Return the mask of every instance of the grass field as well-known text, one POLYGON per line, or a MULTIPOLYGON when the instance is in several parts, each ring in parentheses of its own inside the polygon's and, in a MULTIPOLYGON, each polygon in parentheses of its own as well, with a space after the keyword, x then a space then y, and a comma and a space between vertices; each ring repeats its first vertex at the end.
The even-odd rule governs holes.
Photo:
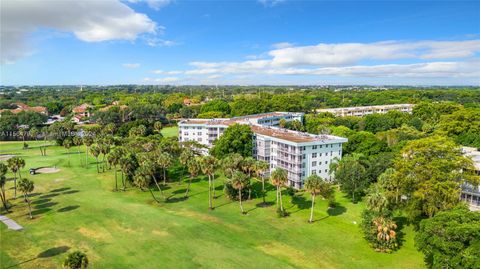
MULTIPOLYGON (((22 174, 35 182, 35 189, 32 196, 34 220, 27 219, 27 207, 21 199, 14 200, 12 212, 6 215, 25 227, 23 231, 17 232, 9 230, 0 222, 0 268, 59 268, 68 252, 79 249, 86 252, 93 268, 330 268, 424 268, 422 255, 414 249, 412 227, 404 227, 405 236, 402 248, 393 254, 383 254, 374 252, 362 237, 359 225, 363 203, 352 204, 340 194, 336 195, 340 206, 328 213, 326 201, 319 201, 315 213, 316 223, 308 224, 310 197, 305 194, 292 197, 284 195, 284 202, 290 217, 276 218, 275 207, 257 207, 261 198, 245 202, 246 215, 241 215, 237 202, 231 202, 222 195, 214 201, 216 208, 212 211, 208 211, 207 184, 205 177, 198 177, 192 185, 191 196, 186 200, 182 198, 186 184, 179 182, 178 168, 170 170, 169 176, 178 182, 168 183, 166 194, 171 197, 168 203, 156 204, 149 193, 130 188, 125 192, 113 192, 113 171, 97 174, 93 157, 87 170, 80 165, 85 153, 77 154, 73 147, 69 156, 64 148, 50 147, 47 151, 48 157, 42 157, 34 142, 30 142, 31 149, 21 150, 21 143, 0 143, 0 154, 16 154, 25 158, 27 164, 22 174), (54 174, 27 175, 28 168, 55 165, 62 170, 54 174), (71 165, 66 165, 69 157, 71 165)), ((13 196, 12 182, 8 182, 8 196, 13 196)), ((223 194, 219 180, 217 180, 217 194, 223 194)), ((275 193, 270 191, 267 201, 274 201, 275 193)), ((164 128, 165 135, 175 130, 164 128)))
POLYGON ((165 137, 179 136, 178 135, 178 126, 175 126, 171 127, 166 127, 161 130, 161 134, 165 137))

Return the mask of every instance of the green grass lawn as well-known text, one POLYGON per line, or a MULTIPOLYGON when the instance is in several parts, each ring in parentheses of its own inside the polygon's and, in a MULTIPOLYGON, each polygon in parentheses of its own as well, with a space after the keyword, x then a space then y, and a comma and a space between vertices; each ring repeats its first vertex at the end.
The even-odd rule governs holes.
POLYGON ((165 137, 169 137, 178 136, 178 126, 174 126, 170 127, 166 127, 161 130, 161 134, 165 137))
MULTIPOLYGON (((14 199, 12 212, 7 215, 26 228, 19 232, 7 230, 6 226, 0 223, 0 268, 59 268, 68 252, 79 249, 86 252, 93 268, 326 268, 424 268, 422 255, 414 249, 412 227, 403 228, 405 234, 402 249, 392 254, 375 253, 363 239, 359 225, 363 203, 353 204, 340 194, 337 195, 339 206, 328 214, 326 201, 319 201, 315 213, 316 223, 308 224, 310 195, 300 194, 293 199, 285 194, 284 204, 291 216, 277 219, 274 206, 263 208, 255 206, 261 202, 259 198, 245 202, 246 215, 241 215, 238 203, 224 198, 220 180, 217 181, 217 194, 223 194, 214 201, 216 208, 212 211, 208 210, 208 195, 206 178, 200 177, 192 184, 191 195, 187 200, 182 199, 186 183, 178 183, 179 169, 172 169, 169 174, 176 181, 168 184, 166 194, 171 197, 168 203, 155 203, 149 193, 130 188, 125 192, 113 192, 113 171, 97 174, 93 157, 88 169, 80 167, 85 153, 77 154, 75 148, 71 149, 72 153, 69 157, 61 147, 50 147, 47 151, 48 157, 42 157, 34 142, 30 142, 31 149, 21 150, 21 143, 0 143, 0 154, 17 154, 25 158, 27 164, 23 171, 24 176, 31 167, 56 166, 62 170, 54 174, 27 175, 36 183, 32 199, 34 220, 27 219, 27 207, 20 198, 14 199), (68 157, 71 163, 68 167, 68 157)), ((8 196, 13 196, 12 182, 8 182, 8 196)), ((275 192, 269 191, 268 201, 274 201, 275 192)))

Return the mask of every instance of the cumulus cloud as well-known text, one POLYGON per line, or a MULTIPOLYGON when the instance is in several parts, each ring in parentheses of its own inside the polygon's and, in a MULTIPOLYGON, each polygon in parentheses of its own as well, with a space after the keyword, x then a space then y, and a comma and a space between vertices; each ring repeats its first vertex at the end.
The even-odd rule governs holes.
POLYGON ((127 0, 128 2, 133 3, 146 2, 147 5, 151 8, 155 10, 159 10, 164 7, 168 5, 173 1, 169 0, 133 0, 127 0))
POLYGON ((140 66, 140 64, 138 63, 123 63, 122 66, 126 68, 130 68, 132 69, 139 68, 140 66))
POLYGON ((412 42, 390 41, 367 43, 320 44, 313 46, 294 46, 290 44, 282 44, 267 52, 269 59, 251 60, 236 62, 208 62, 196 61, 189 64, 194 68, 184 72, 188 75, 196 75, 213 76, 222 74, 237 75, 300 75, 333 76, 378 77, 426 77, 430 78, 453 77, 465 77, 474 78, 480 76, 480 61, 476 55, 480 50, 480 40, 465 40, 463 41, 422 41, 412 42), (394 62, 400 59, 412 62, 399 64, 394 62))
POLYGON ((166 84, 175 83, 180 81, 180 78, 178 77, 173 77, 155 78, 150 78, 148 77, 143 79, 144 81, 145 82, 162 84, 166 84))
POLYGON ((257 1, 266 7, 271 7, 275 6, 280 3, 284 2, 286 0, 259 0, 257 1))
POLYGON ((7 0, 2 2, 0 25, 1 63, 11 63, 27 55, 34 50, 28 46, 28 38, 30 34, 40 29, 51 29, 63 32, 71 32, 79 39, 86 42, 97 42, 113 40, 134 40, 140 35, 145 34, 156 35, 159 30, 157 24, 144 14, 138 13, 120 1, 113 0, 89 1, 62 0, 56 1, 41 1, 29 0, 23 1, 7 0))

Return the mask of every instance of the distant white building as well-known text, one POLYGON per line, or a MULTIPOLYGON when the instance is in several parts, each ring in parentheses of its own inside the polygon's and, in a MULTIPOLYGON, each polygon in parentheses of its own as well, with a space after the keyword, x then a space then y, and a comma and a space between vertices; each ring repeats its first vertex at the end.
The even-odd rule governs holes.
POLYGON ((330 178, 329 167, 331 162, 336 158, 340 159, 342 155, 342 144, 347 142, 346 138, 339 137, 328 135, 316 135, 295 131, 293 131, 278 127, 281 119, 286 121, 303 120, 303 113, 273 112, 268 113, 231 118, 211 119, 188 119, 179 122, 179 139, 181 142, 190 141, 196 141, 208 147, 212 146, 214 141, 220 137, 228 126, 236 123, 249 125, 254 133, 252 156, 257 159, 265 161, 270 164, 270 172, 278 167, 287 171, 288 175, 288 185, 297 188, 302 188, 304 180, 309 176, 313 174, 317 174, 323 178, 329 180, 330 178))
MULTIPOLYGON (((466 202, 470 205, 470 209, 476 211, 480 211, 480 186, 473 186, 469 184, 465 184, 462 188, 461 200, 466 202)), ((476 174, 480 175, 480 152, 478 149, 470 147, 462 147, 462 151, 465 157, 471 158, 474 164, 474 167, 476 174)))
POLYGON ((348 107, 335 108, 321 109, 316 110, 317 113, 323 113, 327 112, 339 117, 350 116, 356 116, 360 117, 377 113, 383 114, 392 111, 398 111, 407 113, 411 113, 414 105, 412 104, 396 104, 392 105, 388 105, 370 106, 348 107))

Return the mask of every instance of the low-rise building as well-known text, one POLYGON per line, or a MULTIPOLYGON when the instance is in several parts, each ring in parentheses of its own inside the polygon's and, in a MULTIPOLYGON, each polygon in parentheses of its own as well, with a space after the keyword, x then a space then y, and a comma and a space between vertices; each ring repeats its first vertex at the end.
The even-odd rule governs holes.
MULTIPOLYGON (((466 201, 469 205, 471 210, 480 211, 480 186, 474 186, 469 184, 465 184, 462 188, 461 200, 466 201)), ((470 147, 462 147, 462 151, 465 157, 471 158, 474 164, 474 169, 476 174, 480 176, 480 152, 478 149, 470 147)))
POLYGON ((13 109, 6 109, 0 110, 0 115, 2 112, 9 111, 15 114, 25 111, 26 111, 34 112, 46 115, 48 114, 48 111, 46 107, 41 106, 37 106, 31 107, 23 103, 18 102, 13 104, 14 105, 17 107, 13 109))
POLYGON ((84 103, 83 105, 77 106, 72 109, 72 113, 74 114, 74 117, 76 117, 80 119, 83 118, 92 116, 91 115, 90 111, 92 107, 92 106, 84 103))
MULTIPOLYGON (((213 146, 213 142, 221 136, 226 128, 232 124, 245 124, 250 126, 254 134, 253 141, 253 150, 252 155, 254 158, 268 162, 270 166, 270 172, 277 168, 281 168, 287 171, 288 175, 288 185, 297 188, 302 188, 304 180, 312 174, 316 174, 327 180, 331 179, 329 168, 331 163, 342 157, 342 144, 347 142, 346 138, 339 137, 328 135, 317 135, 284 129, 278 127, 281 119, 286 121, 303 120, 303 113, 273 112, 261 114, 230 118, 204 119, 187 119, 179 122, 179 140, 182 142, 191 141, 195 141, 208 147, 209 148, 213 146)), ((205 149, 204 154, 208 153, 205 149)))
POLYGON ((412 104, 395 104, 393 105, 388 105, 370 106, 348 107, 335 108, 321 109, 316 110, 317 113, 331 113, 338 117, 351 116, 355 116, 360 117, 377 113, 383 114, 392 111, 398 111, 407 113, 411 113, 414 105, 412 104))

